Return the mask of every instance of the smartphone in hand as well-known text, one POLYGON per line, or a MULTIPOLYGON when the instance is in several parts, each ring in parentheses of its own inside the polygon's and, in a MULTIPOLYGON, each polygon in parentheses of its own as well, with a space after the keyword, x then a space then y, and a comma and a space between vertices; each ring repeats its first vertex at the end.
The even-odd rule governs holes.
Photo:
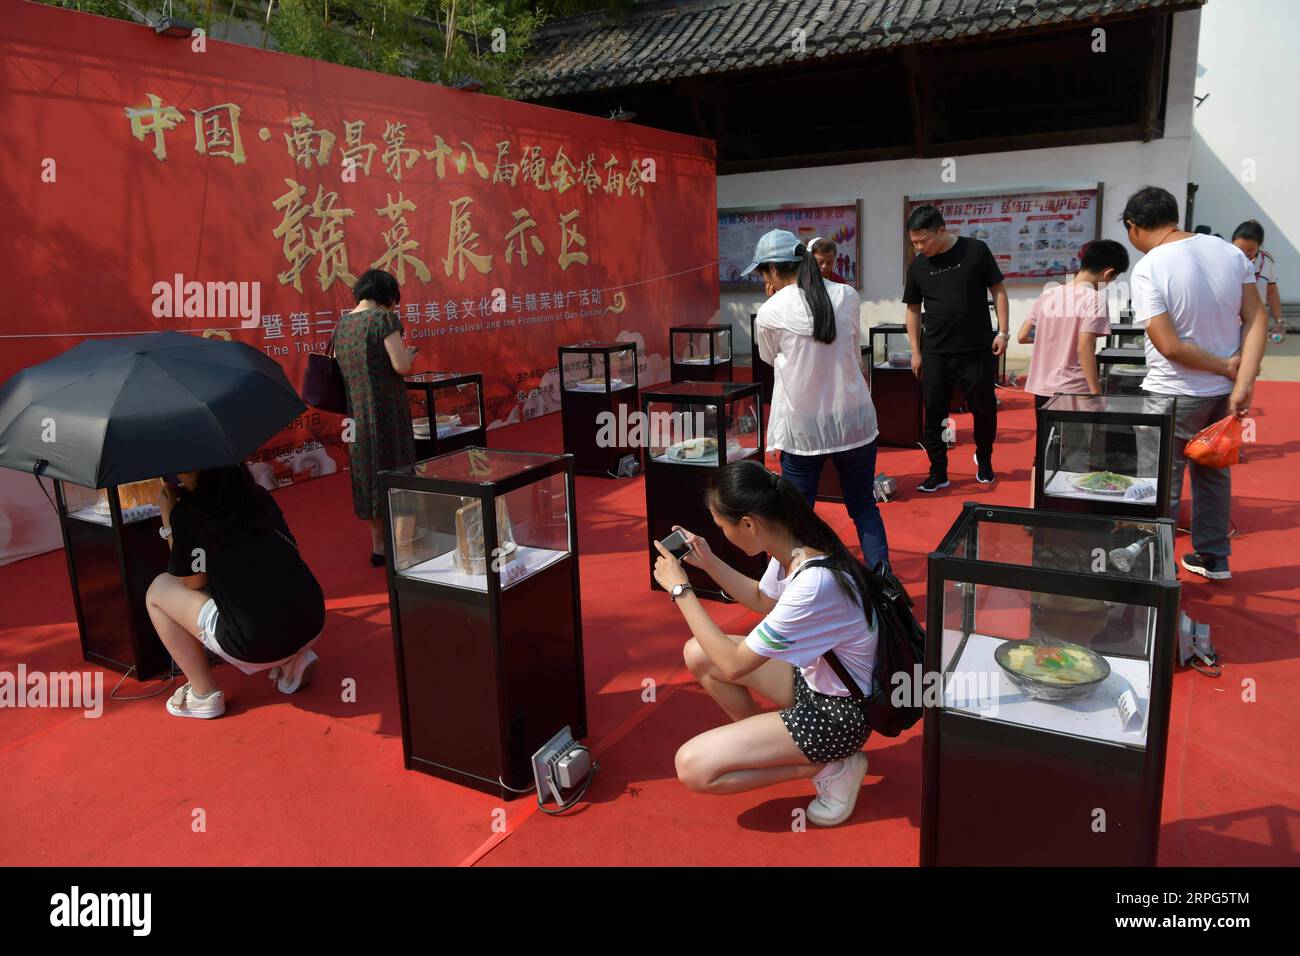
POLYGON ((687 543, 684 533, 679 529, 661 540, 660 544, 675 558, 680 561, 693 551, 693 547, 687 543))

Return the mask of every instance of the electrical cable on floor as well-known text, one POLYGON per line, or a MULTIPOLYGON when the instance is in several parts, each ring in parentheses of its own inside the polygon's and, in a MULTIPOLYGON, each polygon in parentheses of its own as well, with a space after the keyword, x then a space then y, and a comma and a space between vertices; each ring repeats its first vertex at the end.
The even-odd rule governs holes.
POLYGON ((118 696, 118 692, 126 681, 137 668, 133 665, 126 672, 110 694, 110 699, 117 701, 127 701, 151 699, 160 695, 175 686, 176 677, 181 673, 177 667, 173 658, 170 671, 166 678, 159 678, 167 680, 167 684, 151 694, 127 696, 118 696))
MULTIPOLYGON (((600 768, 599 763, 593 760, 592 767, 585 781, 575 794, 567 801, 560 804, 559 809, 553 810, 547 808, 544 804, 541 794, 538 795, 538 807, 540 811, 548 815, 561 815, 576 806, 582 799, 589 788, 600 768)), ((580 747, 585 751, 590 754, 590 750, 584 747, 580 747)))

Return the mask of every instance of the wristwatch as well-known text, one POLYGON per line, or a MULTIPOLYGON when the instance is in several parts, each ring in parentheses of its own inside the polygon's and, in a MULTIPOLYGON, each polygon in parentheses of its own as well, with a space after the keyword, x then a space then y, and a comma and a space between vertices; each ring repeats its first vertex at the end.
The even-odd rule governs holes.
POLYGON ((172 529, 166 525, 162 525, 159 529, 159 536, 165 540, 171 537, 172 533, 172 529))
POLYGON ((995 337, 1009 338, 1009 333, 1000 331, 997 332, 995 337))
POLYGON ((693 587, 688 584, 676 584, 670 591, 670 597, 675 603, 678 597, 688 591, 693 591, 693 587))

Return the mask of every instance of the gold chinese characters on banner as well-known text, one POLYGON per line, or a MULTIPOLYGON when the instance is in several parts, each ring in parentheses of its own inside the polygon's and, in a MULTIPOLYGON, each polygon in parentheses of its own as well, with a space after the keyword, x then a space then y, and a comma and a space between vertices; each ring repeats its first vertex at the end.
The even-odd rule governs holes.
MULTIPOLYGON (((612 154, 602 163, 593 151, 578 163, 560 146, 549 161, 538 144, 523 147, 514 162, 510 140, 494 142, 495 159, 485 163, 474 143, 435 134, 432 149, 409 143, 406 123, 385 121, 380 142, 367 141, 365 120, 343 120, 343 136, 320 127, 303 111, 283 119, 289 128, 283 135, 286 157, 302 171, 323 170, 336 164, 343 182, 356 182, 359 176, 386 175, 399 186, 373 214, 381 220, 373 229, 384 249, 368 266, 392 271, 404 285, 408 274, 428 285, 435 277, 407 217, 420 215, 416 202, 401 191, 402 177, 423 162, 430 163, 439 182, 453 177, 516 189, 528 185, 542 193, 642 199, 655 179, 653 158, 632 158, 626 162, 612 154)), ((309 185, 286 175, 284 193, 270 198, 271 209, 281 217, 270 233, 280 242, 283 267, 277 274, 278 283, 304 293, 304 273, 315 280, 322 292, 329 292, 337 282, 351 285, 356 279, 350 263, 346 225, 356 226, 358 210, 340 205, 339 193, 320 184, 309 185)), ((561 271, 590 262, 578 207, 562 213, 549 226, 536 220, 524 204, 512 209, 513 224, 503 235, 484 236, 475 224, 474 198, 464 195, 448 200, 446 255, 439 259, 443 278, 492 274, 499 247, 510 268, 525 268, 551 250, 561 271)), ((241 108, 229 102, 186 114, 151 92, 144 93, 145 102, 124 107, 131 136, 148 146, 158 162, 168 162, 167 134, 192 121, 197 155, 227 160, 239 167, 248 162, 240 129, 241 108)), ((257 138, 269 144, 272 133, 263 126, 257 138)))

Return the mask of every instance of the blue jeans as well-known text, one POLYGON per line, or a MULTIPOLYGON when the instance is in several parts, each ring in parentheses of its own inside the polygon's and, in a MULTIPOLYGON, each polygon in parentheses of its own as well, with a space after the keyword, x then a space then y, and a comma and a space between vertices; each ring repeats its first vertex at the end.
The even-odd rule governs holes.
POLYGON ((877 439, 868 444, 831 454, 805 456, 782 451, 780 457, 783 477, 791 482, 803 495, 811 508, 814 504, 823 466, 829 460, 838 471, 846 508, 856 527, 865 564, 874 568, 879 561, 888 561, 888 548, 885 529, 874 495, 874 483, 877 452, 877 439))

